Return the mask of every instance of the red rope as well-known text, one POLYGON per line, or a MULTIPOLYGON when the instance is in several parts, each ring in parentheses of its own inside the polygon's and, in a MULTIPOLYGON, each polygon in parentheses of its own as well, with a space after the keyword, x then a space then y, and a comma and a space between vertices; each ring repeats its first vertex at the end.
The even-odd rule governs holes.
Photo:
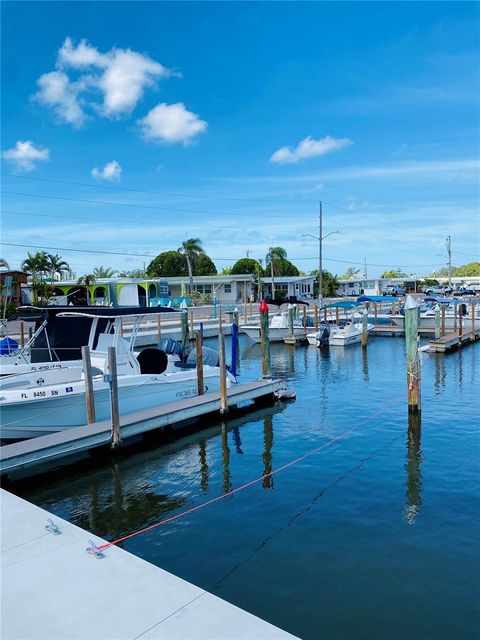
POLYGON ((253 485, 262 481, 294 465, 336 442, 342 439, 364 424, 383 413, 386 408, 401 401, 399 396, 390 402, 385 404, 378 410, 368 416, 364 419, 354 424, 352 427, 325 443, 291 461, 268 473, 250 481, 230 491, 198 505, 182 512, 119 538, 99 546, 98 549, 103 550, 114 545, 158 527, 174 521, 208 506, 248 488, 253 485))

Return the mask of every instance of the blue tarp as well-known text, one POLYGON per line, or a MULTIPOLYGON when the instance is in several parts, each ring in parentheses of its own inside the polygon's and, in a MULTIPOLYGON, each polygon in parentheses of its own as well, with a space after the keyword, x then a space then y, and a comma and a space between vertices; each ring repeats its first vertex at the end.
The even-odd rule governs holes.
POLYGON ((328 304, 330 305, 325 305, 324 308, 339 308, 348 309, 355 308, 361 306, 361 302, 349 301, 339 301, 341 302, 334 303, 328 304))

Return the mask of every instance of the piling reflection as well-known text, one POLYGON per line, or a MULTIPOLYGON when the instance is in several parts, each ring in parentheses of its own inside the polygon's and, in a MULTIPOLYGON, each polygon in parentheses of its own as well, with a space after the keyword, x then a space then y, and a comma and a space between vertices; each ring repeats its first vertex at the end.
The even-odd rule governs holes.
POLYGON ((238 427, 235 427, 232 433, 235 446, 236 453, 240 455, 243 455, 242 445, 240 431, 238 427))
POLYGON ((203 493, 206 494, 208 490, 209 470, 207 461, 206 448, 206 443, 204 439, 199 441, 199 451, 200 473, 200 482, 201 488, 203 493))
POLYGON ((434 359, 434 387, 437 393, 440 391, 441 387, 445 387, 446 379, 445 357, 444 354, 437 353, 431 355, 434 359))
POLYGON ((223 493, 229 493, 232 489, 231 477, 230 468, 230 449, 228 445, 228 435, 226 423, 222 423, 221 426, 222 457, 223 475, 223 493))
POLYGON ((420 414, 415 415, 411 414, 408 418, 407 451, 407 455, 405 467, 406 473, 406 502, 405 515, 406 519, 409 524, 414 524, 416 519, 420 512, 422 502, 421 498, 422 486, 421 463, 422 461, 421 444, 421 418, 420 414))
POLYGON ((90 496, 89 504, 82 505, 82 510, 71 516, 72 521, 77 525, 107 539, 115 539, 126 533, 140 529, 150 522, 160 520, 172 511, 180 510, 187 501, 182 498, 173 498, 167 495, 154 493, 154 488, 146 484, 139 489, 134 479, 128 474, 123 478, 121 472, 121 464, 113 462, 111 466, 111 490, 106 486, 105 481, 101 480, 100 491, 96 483, 92 485, 89 492, 90 496))
POLYGON ((364 380, 367 382, 369 381, 368 357, 368 352, 367 348, 362 348, 362 371, 364 380))
POLYGON ((272 472, 273 467, 272 466, 273 461, 272 450, 274 442, 272 416, 270 415, 264 417, 264 422, 263 439, 264 443, 263 460, 264 465, 263 472, 264 477, 262 483, 263 489, 273 489, 274 483, 273 476, 267 475, 272 472))

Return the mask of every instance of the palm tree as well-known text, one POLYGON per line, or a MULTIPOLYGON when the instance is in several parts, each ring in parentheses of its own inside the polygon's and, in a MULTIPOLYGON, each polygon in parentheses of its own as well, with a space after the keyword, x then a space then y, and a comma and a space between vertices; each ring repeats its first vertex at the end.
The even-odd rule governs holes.
POLYGON ((5 268, 9 269, 10 268, 8 263, 5 259, 1 258, 0 259, 0 266, 1 268, 5 268))
POLYGON ((32 300, 35 304, 37 301, 37 290, 39 286, 39 276, 48 272, 48 260, 46 252, 41 251, 34 254, 27 252, 27 257, 23 262, 21 267, 22 271, 31 276, 32 284, 32 300))
POLYGON ((275 298, 275 294, 274 273, 276 271, 275 266, 275 260, 282 260, 287 258, 287 252, 284 248, 280 247, 270 247, 267 254, 266 259, 266 264, 270 263, 270 267, 272 284, 272 300, 276 299, 275 298))
POLYGON ((113 277, 117 272, 118 271, 108 267, 98 266, 100 267, 95 267, 92 272, 92 274, 96 279, 101 278, 109 278, 113 277))
POLYGON ((70 273, 70 267, 68 263, 64 260, 57 254, 53 255, 51 254, 47 254, 48 265, 50 276, 52 283, 55 279, 55 275, 58 274, 61 280, 64 273, 70 273))
POLYGON ((89 286, 93 284, 94 283, 96 279, 94 275, 92 274, 86 274, 77 279, 77 285, 84 286, 86 290, 86 295, 87 305, 91 304, 90 303, 90 299, 89 286))
POLYGON ((191 293, 193 290, 193 280, 192 261, 194 257, 205 252, 202 247, 202 241, 198 238, 191 238, 182 242, 182 246, 178 250, 179 253, 184 255, 186 259, 189 277, 189 292, 191 293))

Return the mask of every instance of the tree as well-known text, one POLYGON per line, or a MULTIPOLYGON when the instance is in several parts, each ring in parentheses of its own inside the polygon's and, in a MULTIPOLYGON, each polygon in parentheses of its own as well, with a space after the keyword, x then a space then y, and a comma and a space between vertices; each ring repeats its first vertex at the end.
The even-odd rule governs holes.
POLYGON ((338 278, 342 280, 345 279, 352 279, 361 278, 365 275, 361 272, 361 270, 356 267, 349 267, 345 273, 341 276, 338 278))
POLYGON ((0 268, 5 268, 9 269, 10 268, 8 263, 5 259, 1 258, 0 259, 0 268))
POLYGON ((147 268, 147 274, 151 277, 160 277, 162 278, 180 276, 184 276, 188 274, 187 268, 184 257, 177 251, 167 251, 160 254, 153 260, 150 263, 147 268))
MULTIPOLYGON (((287 259, 276 259, 275 262, 275 266, 274 270, 277 277, 286 276, 296 276, 300 275, 300 272, 296 266, 287 259)), ((267 269, 265 271, 265 275, 269 275, 267 269)))
POLYGON ((480 262, 471 262, 452 269, 452 275, 459 277, 463 276, 464 277, 471 277, 480 276, 480 262))
POLYGON ((266 258, 266 266, 265 270, 267 273, 268 267, 270 267, 271 285, 272 295, 272 299, 275 299, 275 290, 274 277, 276 270, 276 263, 279 260, 286 260, 287 252, 284 248, 280 247, 269 247, 268 252, 266 258))
POLYGON ((87 305, 91 304, 90 303, 90 299, 89 286, 90 286, 94 283, 96 279, 94 275, 92 274, 86 274, 77 279, 77 285, 84 286, 85 286, 86 292, 86 297, 87 305))
POLYGON ((148 277, 147 271, 143 269, 132 269, 134 270, 126 271, 122 271, 118 272, 118 276, 121 277, 140 278, 144 278, 148 277))
POLYGON ((111 268, 107 267, 99 266, 100 267, 95 267, 92 272, 92 275, 96 278, 94 279, 105 278, 110 278, 114 276, 117 272, 117 271, 111 268))
POLYGON ((52 281, 55 280, 55 275, 58 274, 62 279, 63 273, 70 273, 70 267, 68 263, 64 260, 57 254, 53 255, 51 254, 47 254, 47 261, 50 278, 52 281))
POLYGON ((211 258, 204 253, 197 254, 199 255, 194 255, 192 261, 192 265, 193 275, 201 276, 216 275, 217 271, 216 267, 211 258))
POLYGON ((202 241, 198 238, 191 238, 182 242, 182 244, 178 251, 180 254, 184 255, 186 260, 189 278, 189 291, 192 292, 193 290, 193 277, 192 262, 194 257, 205 252, 202 247, 202 241))
POLYGON ((256 275, 260 266, 261 269, 261 266, 257 260, 250 258, 240 258, 231 268, 230 273, 234 275, 245 274, 251 274, 256 275))
MULTIPOLYGON (((338 280, 336 274, 335 276, 326 270, 322 270, 322 296, 335 296, 337 290, 339 285, 338 280)), ((314 285, 314 296, 318 298, 318 291, 319 287, 318 280, 318 275, 319 271, 316 269, 310 273, 316 277, 314 285)))
POLYGON ((32 299, 33 303, 37 303, 37 293, 39 286, 39 280, 41 276, 48 272, 49 264, 46 252, 41 251, 34 254, 27 252, 27 257, 23 262, 21 268, 24 273, 31 276, 32 299))
POLYGON ((401 278, 408 277, 407 273, 403 272, 399 269, 395 270, 389 270, 385 271, 381 274, 380 278, 401 278))

